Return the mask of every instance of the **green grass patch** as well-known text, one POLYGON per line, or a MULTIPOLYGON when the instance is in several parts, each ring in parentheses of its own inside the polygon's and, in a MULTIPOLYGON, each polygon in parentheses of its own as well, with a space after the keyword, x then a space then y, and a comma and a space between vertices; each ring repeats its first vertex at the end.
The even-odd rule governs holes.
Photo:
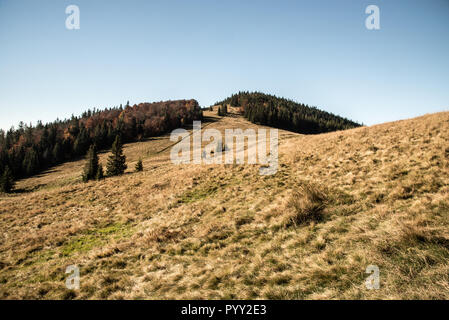
POLYGON ((76 253, 82 253, 87 252, 94 248, 99 246, 107 242, 107 240, 114 239, 118 239, 123 238, 132 234, 132 228, 130 224, 115 223, 105 227, 91 230, 87 230, 86 232, 81 235, 76 237, 63 246, 61 250, 63 256, 70 256, 76 253))
POLYGON ((218 186, 214 185, 211 184, 188 191, 181 195, 180 200, 179 198, 178 202, 183 203, 190 203, 202 200, 206 198, 215 194, 218 190, 218 186))

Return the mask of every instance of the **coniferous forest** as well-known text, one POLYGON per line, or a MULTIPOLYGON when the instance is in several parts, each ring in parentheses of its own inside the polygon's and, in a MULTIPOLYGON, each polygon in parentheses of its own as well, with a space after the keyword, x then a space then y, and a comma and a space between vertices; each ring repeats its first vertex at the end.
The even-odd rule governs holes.
POLYGON ((217 103, 214 105, 228 105, 239 108, 241 113, 251 122, 283 129, 305 134, 314 134, 354 128, 361 125, 350 120, 310 106, 290 100, 258 92, 240 92, 217 103))
POLYGON ((72 116, 71 119, 59 120, 44 125, 39 121, 35 126, 25 124, 21 122, 17 128, 12 128, 6 132, 0 129, 0 177, 5 176, 5 172, 16 179, 31 176, 53 166, 85 155, 91 146, 95 145, 98 150, 106 149, 111 147, 117 136, 124 142, 138 141, 147 137, 156 136, 173 129, 181 127, 185 124, 202 118, 202 112, 196 100, 178 100, 162 102, 147 103, 131 106, 108 108, 101 110, 93 109, 83 113, 80 117, 72 116))

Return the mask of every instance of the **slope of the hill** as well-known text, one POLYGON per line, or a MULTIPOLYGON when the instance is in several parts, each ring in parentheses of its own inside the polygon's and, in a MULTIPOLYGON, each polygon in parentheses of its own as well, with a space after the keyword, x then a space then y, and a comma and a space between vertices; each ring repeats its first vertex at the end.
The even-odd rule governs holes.
MULTIPOLYGON (((158 154, 171 144, 167 136, 124 146, 130 169, 141 156, 144 160, 144 172, 138 173, 128 172, 123 176, 85 184, 79 181, 84 161, 65 163, 51 171, 18 183, 19 193, 0 196, 0 298, 106 298, 110 299, 263 298, 273 299, 366 298, 449 298, 449 113, 438 113, 414 119, 312 136, 280 131, 279 170, 274 176, 259 176, 259 165, 174 165, 169 160, 169 149, 158 154), (80 267, 80 291, 65 289, 66 267, 74 264, 80 267), (380 289, 368 290, 365 285, 367 265, 378 265, 380 272, 380 289), (302 223, 301 218, 308 212, 318 213, 302 223)), ((215 111, 204 113, 214 121, 206 123, 210 129, 258 127, 239 116, 217 118, 215 111)), ((105 164, 106 153, 99 157, 105 164)))
POLYGON ((218 105, 228 105, 239 108, 241 113, 250 121, 254 123, 280 128, 304 134, 315 134, 360 127, 360 124, 350 120, 305 104, 296 102, 291 100, 259 92, 240 92, 215 104, 218 105))
POLYGON ((196 100, 191 99, 148 103, 142 103, 132 106, 109 108, 102 110, 89 110, 80 117, 72 116, 72 119, 59 120, 43 125, 40 121, 36 126, 28 125, 21 123, 17 129, 12 128, 5 134, 0 128, 0 177, 8 167, 15 178, 24 178, 34 175, 61 163, 74 160, 86 154, 91 144, 96 144, 98 149, 110 148, 118 134, 124 142, 138 141, 145 138, 157 136, 163 133, 168 132, 195 120, 201 120, 202 112, 196 100))

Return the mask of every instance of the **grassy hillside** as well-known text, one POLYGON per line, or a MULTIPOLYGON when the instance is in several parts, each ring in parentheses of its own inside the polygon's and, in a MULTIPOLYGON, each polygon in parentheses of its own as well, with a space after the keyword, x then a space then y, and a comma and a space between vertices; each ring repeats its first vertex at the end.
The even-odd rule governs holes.
MULTIPOLYGON (((80 179, 84 161, 68 162, 40 175, 17 182, 17 193, 0 196, 0 298, 66 299, 75 298, 139 299, 254 298, 284 299, 449 298, 449 113, 438 113, 414 119, 317 135, 302 135, 280 130, 279 169, 274 176, 259 176, 259 165, 173 165, 169 160, 169 149, 159 152, 172 144, 166 136, 125 145, 129 171, 124 176, 83 184, 80 179), (65 289, 65 267, 73 264, 80 265, 81 287, 78 292, 65 289), (380 267, 380 290, 367 290, 365 268, 372 263, 380 267), (145 171, 138 173, 130 173, 141 156, 145 171)), ((240 116, 218 118, 214 110, 203 113, 209 119, 208 128, 259 127, 240 116)), ((105 165, 107 153, 100 155, 100 161, 105 165)))

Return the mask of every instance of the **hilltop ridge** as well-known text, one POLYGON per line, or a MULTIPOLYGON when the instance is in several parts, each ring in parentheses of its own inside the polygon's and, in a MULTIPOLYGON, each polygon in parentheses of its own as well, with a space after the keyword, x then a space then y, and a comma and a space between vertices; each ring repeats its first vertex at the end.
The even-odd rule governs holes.
POLYGON ((295 102, 291 100, 259 92, 240 92, 216 103, 216 105, 229 104, 230 106, 239 108, 241 114, 251 122, 284 129, 304 134, 316 134, 359 127, 362 125, 350 120, 302 103, 295 102))

